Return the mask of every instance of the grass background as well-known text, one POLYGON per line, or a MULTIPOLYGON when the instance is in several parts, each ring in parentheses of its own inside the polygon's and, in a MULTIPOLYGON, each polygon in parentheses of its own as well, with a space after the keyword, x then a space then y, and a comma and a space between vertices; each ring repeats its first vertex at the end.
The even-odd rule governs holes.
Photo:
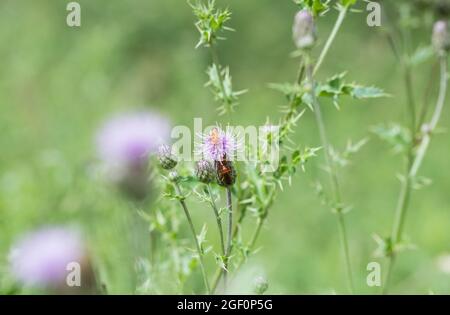
MULTIPOLYGON (((118 110, 145 107, 157 109, 169 117, 174 125, 193 125, 193 117, 203 117, 205 124, 262 125, 268 116, 275 120, 280 117, 279 106, 284 104, 283 96, 267 87, 270 82, 291 82, 296 75, 297 61, 288 56, 294 49, 291 37, 291 25, 296 9, 292 1, 256 0, 222 0, 219 4, 228 5, 234 13, 230 24, 236 31, 227 35, 228 39, 220 44, 221 62, 230 66, 236 89, 250 89, 242 98, 236 113, 228 117, 218 117, 210 92, 202 86, 207 81, 205 70, 210 61, 207 51, 194 48, 198 37, 189 5, 179 0, 79 1, 82 9, 82 28, 69 28, 66 24, 66 1, 41 0, 37 1, 3 0, 0 5, 0 188, 0 288, 4 294, 9 292, 10 276, 7 269, 7 253, 12 242, 25 231, 43 225, 61 222, 82 224, 107 278, 113 285, 112 292, 130 292, 133 287, 126 243, 118 232, 125 228, 120 223, 129 204, 94 180, 89 167, 94 157, 93 134, 104 119, 118 110)), ((381 123, 405 120, 405 97, 401 69, 379 29, 367 27, 364 13, 349 16, 319 74, 319 79, 348 70, 348 80, 384 88, 393 97, 368 101, 344 100, 338 112, 329 102, 322 105, 331 142, 342 148, 348 139, 357 140, 370 135, 371 140, 355 158, 352 165, 341 174, 345 201, 354 207, 346 217, 357 293, 376 293, 377 289, 366 286, 366 266, 371 260, 375 245, 371 234, 389 235, 400 185, 396 176, 402 169, 402 160, 368 132, 369 127, 381 123)), ((263 248, 248 264, 265 270, 270 283, 269 293, 346 293, 346 286, 343 260, 341 256, 336 219, 319 201, 312 186, 320 172, 321 158, 309 163, 307 173, 296 175, 292 186, 285 189, 273 208, 258 244, 263 248)), ((418 250, 404 252, 397 261, 393 282, 393 291, 399 293, 450 293, 449 275, 444 274, 436 267, 436 258, 450 251, 448 175, 448 134, 441 134, 434 139, 420 174, 433 179, 432 185, 413 194, 405 231, 418 250)), ((301 119, 295 138, 302 145, 319 146, 318 132, 310 112, 301 119)), ((414 76, 417 99, 421 102, 431 62, 418 68, 414 76)), ((319 21, 320 46, 329 33, 336 16, 334 11, 319 21)), ((414 31, 413 42, 429 44, 429 29, 414 31)), ((213 222, 210 213, 203 209, 195 212, 193 220, 213 222)), ((444 127, 449 123, 447 107, 440 125, 444 127)))

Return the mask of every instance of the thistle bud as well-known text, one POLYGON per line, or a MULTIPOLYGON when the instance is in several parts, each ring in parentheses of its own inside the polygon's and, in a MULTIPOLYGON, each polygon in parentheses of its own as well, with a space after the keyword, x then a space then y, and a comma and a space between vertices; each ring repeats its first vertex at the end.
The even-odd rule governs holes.
POLYGON ((177 161, 175 156, 171 153, 171 151, 170 147, 164 144, 159 147, 158 152, 158 158, 162 168, 168 170, 172 169, 177 165, 177 161))
POLYGON ((305 9, 298 12, 295 17, 293 27, 293 39, 296 46, 300 49, 307 49, 312 48, 316 41, 316 28, 315 24, 314 19, 310 11, 305 9))
POLYGON ((264 294, 267 290, 269 285, 267 279, 264 277, 260 276, 256 278, 255 279, 253 285, 253 289, 256 294, 260 295, 264 294))
POLYGON ((441 20, 435 23, 433 28, 432 41, 433 45, 435 49, 438 53, 443 53, 447 52, 450 48, 450 38, 448 29, 448 25, 447 21, 441 20))
POLYGON ((224 187, 228 187, 233 185, 235 183, 236 179, 236 174, 235 169, 231 161, 224 159, 225 160, 217 161, 215 162, 216 174, 217 180, 219 185, 224 187))
POLYGON ((206 184, 211 183, 214 179, 214 170, 211 163, 209 161, 205 160, 201 160, 197 162, 196 167, 196 176, 198 180, 206 184))

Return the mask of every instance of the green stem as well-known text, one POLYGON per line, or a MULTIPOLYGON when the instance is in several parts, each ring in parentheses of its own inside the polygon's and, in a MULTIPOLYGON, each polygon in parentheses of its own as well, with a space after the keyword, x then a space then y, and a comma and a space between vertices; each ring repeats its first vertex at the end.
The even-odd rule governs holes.
POLYGON ((228 267, 229 269, 229 259, 231 255, 232 244, 233 230, 233 219, 232 202, 232 198, 231 187, 226 187, 227 197, 228 220, 227 244, 225 257, 224 276, 223 274, 224 280, 224 291, 226 294, 227 288, 227 277, 229 272, 228 267))
POLYGON ((425 130, 416 154, 409 167, 406 177, 403 182, 402 191, 400 195, 393 227, 391 239, 393 252, 389 257, 389 267, 384 282, 383 293, 387 293, 391 273, 390 269, 393 269, 395 253, 395 247, 401 242, 403 229, 410 199, 412 182, 417 175, 418 172, 425 156, 431 140, 431 136, 439 121, 445 101, 447 90, 448 79, 447 74, 447 55, 445 55, 440 57, 440 81, 439 94, 433 115, 429 124, 424 126, 425 130))
POLYGON ((231 104, 230 100, 227 95, 224 82, 222 77, 221 68, 219 60, 219 57, 213 44, 210 44, 210 49, 212 61, 214 66, 217 70, 217 73, 221 91, 222 95, 222 97, 227 106, 230 106, 231 104))
MULTIPOLYGON (((232 238, 233 239, 237 237, 240 227, 240 226, 244 219, 246 214, 246 209, 244 209, 241 213, 234 227, 232 238)), ((224 272, 224 268, 218 268, 214 277, 212 284, 212 292, 214 293, 217 288, 219 281, 222 276, 224 272)), ((233 247, 233 243, 232 242, 230 252, 232 251, 233 247)))
POLYGON ((346 5, 345 7, 341 7, 339 13, 338 17, 330 34, 327 40, 323 49, 322 50, 314 69, 313 74, 316 74, 323 62, 340 29, 342 25, 348 11, 348 7, 346 5))
POLYGON ((231 254, 230 253, 232 241, 233 224, 233 220, 232 201, 232 197, 231 188, 229 187, 227 187, 227 198, 228 218, 228 227, 227 246, 227 255, 231 254))
POLYGON ((205 185, 207 186, 208 193, 210 197, 211 201, 211 205, 213 209, 218 227, 220 238, 221 247, 222 251, 222 254, 225 255, 226 253, 224 238, 223 228, 222 225, 222 221, 217 207, 213 196, 211 188, 209 184, 205 185))
POLYGON ((416 127, 416 112, 415 99, 413 91, 412 77, 411 68, 409 60, 409 57, 408 57, 405 65, 405 69, 404 73, 405 77, 405 83, 407 94, 407 100, 408 108, 410 116, 410 128, 412 133, 412 137, 416 136, 415 135, 416 127))
MULTIPOLYGON (((327 166, 334 197, 335 210, 337 215, 340 235, 344 256, 346 266, 350 292, 353 294, 353 280, 347 236, 343 214, 342 202, 339 182, 335 166, 330 157, 330 149, 325 127, 320 106, 315 94, 315 84, 312 63, 308 59, 307 72, 307 78, 311 88, 311 94, 315 117, 318 127, 325 158, 327 166)), ((310 60, 310 55, 306 57, 310 60)))
MULTIPOLYGON (((262 229, 264 221, 265 221, 265 217, 261 217, 263 218, 258 218, 257 223, 257 225, 251 238, 249 244, 248 249, 251 251, 254 247, 262 229)), ((238 264, 236 268, 236 270, 240 269, 240 268, 243 264, 245 260, 246 259, 241 259, 238 264)))
POLYGON ((211 291, 207 278, 206 270, 204 265, 203 256, 200 246, 198 242, 197 235, 189 212, 186 204, 182 196, 181 187, 177 184, 179 183, 174 183, 175 188, 177 193, 180 197, 179 201, 184 211, 191 230, 199 257, 199 260, 202 273, 205 286, 208 293, 209 294, 211 294, 211 291))

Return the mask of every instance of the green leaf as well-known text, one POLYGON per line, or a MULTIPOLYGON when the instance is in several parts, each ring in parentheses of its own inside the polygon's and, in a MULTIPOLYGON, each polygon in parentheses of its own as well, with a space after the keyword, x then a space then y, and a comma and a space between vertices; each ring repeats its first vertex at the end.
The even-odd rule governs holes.
POLYGON ((295 2, 300 8, 301 9, 308 9, 312 12, 314 16, 317 16, 324 13, 329 10, 329 4, 330 0, 294 0, 294 4, 295 2))
POLYGON ((200 233, 197 237, 197 240, 202 252, 202 254, 205 253, 204 244, 206 241, 207 228, 206 224, 204 224, 200 233))
POLYGON ((434 50, 431 46, 427 46, 425 47, 419 47, 410 58, 410 63, 412 66, 416 66, 425 62, 432 58, 434 54, 434 50))
POLYGON ((280 92, 284 94, 289 98, 293 96, 302 94, 303 93, 303 89, 300 84, 294 83, 296 84, 288 83, 269 83, 269 88, 273 89, 280 92))
POLYGON ((231 12, 227 9, 223 10, 215 8, 215 0, 210 0, 206 3, 202 3, 200 0, 193 4, 189 3, 194 13, 197 18, 195 25, 198 30, 200 34, 200 38, 198 43, 195 47, 203 46, 208 47, 212 45, 215 41, 220 40, 225 38, 219 36, 220 33, 224 31, 229 31, 233 29, 225 26, 226 22, 231 19, 231 12))
POLYGON ((391 124, 389 125, 380 125, 370 128, 371 132, 375 134, 382 140, 386 141, 393 149, 394 153, 398 153, 405 152, 409 147, 412 140, 411 135, 408 129, 401 126, 397 124, 391 124))
POLYGON ((357 0, 341 0, 341 4, 345 7, 349 7, 354 5, 355 3, 356 5, 357 0))
MULTIPOLYGON (((335 106, 339 109, 339 97, 346 95, 356 99, 374 98, 390 96, 381 89, 376 87, 367 87, 353 83, 349 84, 344 81, 346 74, 345 72, 343 73, 337 74, 328 79, 327 79, 325 83, 318 83, 316 90, 316 95, 319 97, 327 97, 331 98, 335 106)), ((304 102, 308 104, 312 101, 304 98, 304 102)))
POLYGON ((390 96, 381 89, 376 87, 368 87, 357 85, 348 85, 344 88, 348 91, 348 94, 354 98, 358 99, 375 98, 385 97, 390 96))

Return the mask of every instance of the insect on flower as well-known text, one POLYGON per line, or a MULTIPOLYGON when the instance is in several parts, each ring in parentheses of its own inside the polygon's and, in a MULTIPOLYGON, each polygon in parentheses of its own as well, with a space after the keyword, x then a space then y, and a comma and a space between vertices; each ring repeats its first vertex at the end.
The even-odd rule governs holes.
POLYGON ((231 161, 227 160, 226 156, 225 155, 223 159, 219 161, 215 161, 215 167, 217 176, 217 180, 219 184, 219 185, 224 186, 226 187, 231 186, 235 183, 236 177, 236 173, 233 165, 231 161))

